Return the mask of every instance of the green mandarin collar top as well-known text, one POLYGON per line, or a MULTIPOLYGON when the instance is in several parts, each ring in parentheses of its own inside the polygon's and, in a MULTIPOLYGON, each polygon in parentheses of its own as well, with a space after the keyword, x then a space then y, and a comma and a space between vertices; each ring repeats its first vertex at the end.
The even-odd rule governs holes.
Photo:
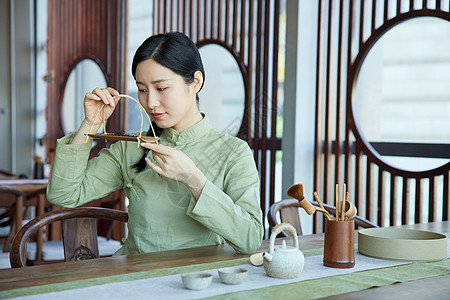
MULTIPOLYGON (((127 225, 129 234, 124 240, 124 245, 115 255, 120 255, 187 248, 221 244, 227 242, 239 253, 251 253, 261 245, 263 233, 263 220, 260 206, 260 191, 259 178, 252 152, 245 141, 214 130, 205 115, 201 121, 179 133, 171 128, 164 129, 159 142, 184 152, 206 176, 207 181, 197 201, 184 184, 164 177, 147 167, 139 173, 132 167, 142 156, 144 148, 138 147, 136 142, 118 141, 108 148, 102 149, 97 157, 89 159, 91 143, 72 145, 73 134, 66 136, 58 140, 47 191, 47 199, 54 204, 67 207, 76 207, 106 196, 117 190, 123 190, 126 196, 129 217, 127 225)), ((150 150, 148 156, 153 158, 150 150)))
POLYGON ((212 129, 212 127, 207 117, 203 115, 203 119, 197 123, 190 127, 182 131, 181 133, 172 128, 167 128, 163 129, 161 136, 161 140, 165 140, 174 145, 179 145, 197 141, 201 138, 206 136, 212 129))

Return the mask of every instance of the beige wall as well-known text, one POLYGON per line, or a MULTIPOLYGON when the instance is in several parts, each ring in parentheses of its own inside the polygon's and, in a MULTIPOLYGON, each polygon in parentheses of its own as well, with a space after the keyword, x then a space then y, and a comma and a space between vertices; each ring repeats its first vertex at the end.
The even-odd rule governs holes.
POLYGON ((33 135, 34 101, 34 56, 33 28, 34 24, 33 1, 29 0, 0 0, 0 56, 0 168, 20 174, 32 175, 33 135))
POLYGON ((11 140, 10 132, 11 126, 11 111, 10 102, 11 92, 10 85, 11 85, 10 76, 10 18, 9 14, 10 10, 10 1, 2 0, 0 2, 0 40, 3 41, 0 45, 0 154, 0 168, 10 170, 11 166, 8 162, 11 154, 11 148, 10 150, 11 140))

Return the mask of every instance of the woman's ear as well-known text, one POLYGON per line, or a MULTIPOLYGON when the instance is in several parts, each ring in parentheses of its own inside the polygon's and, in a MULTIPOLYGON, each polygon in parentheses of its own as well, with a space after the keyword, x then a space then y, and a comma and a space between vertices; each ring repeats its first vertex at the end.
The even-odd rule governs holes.
POLYGON ((194 74, 194 80, 192 84, 193 91, 195 94, 199 92, 202 87, 203 83, 203 75, 201 71, 196 71, 194 74))

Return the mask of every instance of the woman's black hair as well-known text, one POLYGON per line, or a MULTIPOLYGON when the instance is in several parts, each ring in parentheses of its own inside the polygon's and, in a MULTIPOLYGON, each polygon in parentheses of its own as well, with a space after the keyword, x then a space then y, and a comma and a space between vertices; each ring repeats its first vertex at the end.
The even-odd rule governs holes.
MULTIPOLYGON (((200 91, 203 86, 205 76, 202 61, 197 47, 187 36, 179 32, 170 32, 168 33, 155 35, 146 39, 137 50, 133 59, 132 66, 132 75, 136 80, 136 71, 138 64, 145 60, 152 59, 158 63, 171 70, 182 77, 187 84, 191 84, 194 80, 194 75, 196 71, 200 71, 203 76, 203 82, 200 91)), ((150 149, 145 149, 141 158, 133 167, 139 172, 145 169, 146 165, 145 159, 150 149)), ((156 125, 155 122, 152 122, 156 135, 160 136, 163 130, 156 125)), ((147 135, 152 135, 152 131, 148 130, 147 135)), ((198 105, 199 98, 197 93, 196 100, 198 105)))
MULTIPOLYGON (((145 158, 146 158, 149 151, 149 149, 147 148, 143 148, 143 154, 139 161, 135 163, 132 167, 138 172, 140 172, 144 170, 147 165, 145 158)), ((156 136, 160 136, 162 132, 162 129, 158 127, 155 123, 156 122, 152 122, 153 127, 155 131, 156 136)), ((151 136, 154 134, 153 133, 151 129, 149 129, 146 134, 147 136, 151 136)))

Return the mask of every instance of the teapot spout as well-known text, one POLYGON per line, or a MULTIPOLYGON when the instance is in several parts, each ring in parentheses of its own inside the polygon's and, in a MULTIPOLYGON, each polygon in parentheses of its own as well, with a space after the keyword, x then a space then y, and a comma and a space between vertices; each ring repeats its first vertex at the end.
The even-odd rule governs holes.
POLYGON ((264 259, 270 262, 272 261, 273 257, 273 255, 269 253, 265 252, 264 251, 263 257, 264 259))

